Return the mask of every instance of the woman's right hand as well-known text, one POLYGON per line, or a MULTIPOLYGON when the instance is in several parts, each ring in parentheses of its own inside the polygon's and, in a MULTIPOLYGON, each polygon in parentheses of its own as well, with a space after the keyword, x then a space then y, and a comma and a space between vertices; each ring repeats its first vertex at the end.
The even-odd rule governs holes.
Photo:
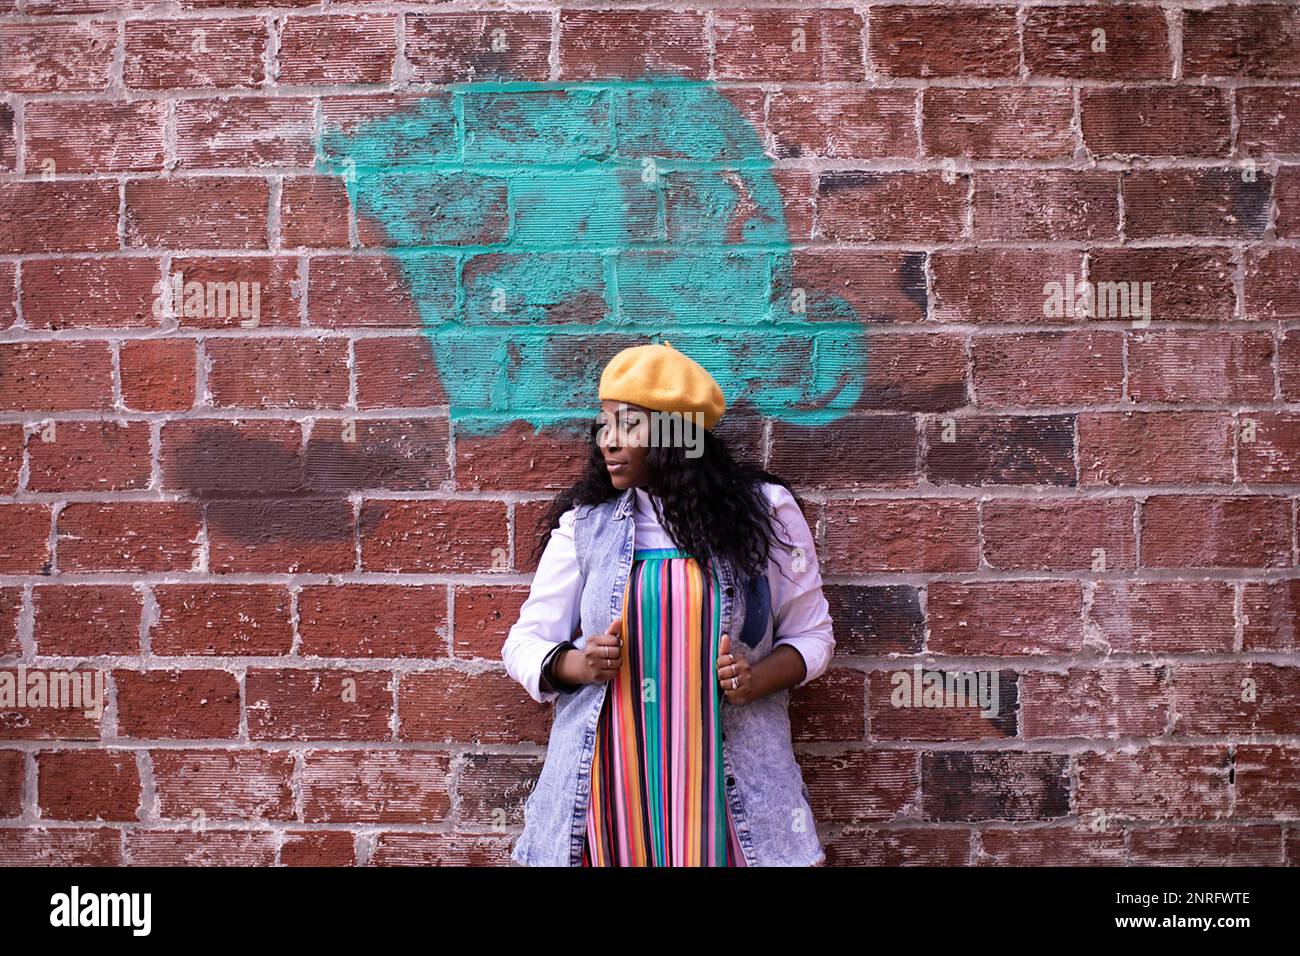
POLYGON ((621 618, 615 618, 605 632, 588 638, 583 647, 564 652, 556 665, 561 679, 569 683, 603 683, 615 678, 621 666, 623 646, 621 635, 621 618))

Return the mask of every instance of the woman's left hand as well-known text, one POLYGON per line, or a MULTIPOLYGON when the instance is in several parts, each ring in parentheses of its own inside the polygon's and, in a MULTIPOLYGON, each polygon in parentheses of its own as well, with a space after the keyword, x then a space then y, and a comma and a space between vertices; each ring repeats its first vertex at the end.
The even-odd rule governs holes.
POLYGON ((730 654, 730 637, 724 633, 721 639, 717 661, 717 670, 718 680, 727 701, 735 705, 744 705, 758 698, 754 693, 753 675, 749 662, 743 658, 737 658, 730 654))

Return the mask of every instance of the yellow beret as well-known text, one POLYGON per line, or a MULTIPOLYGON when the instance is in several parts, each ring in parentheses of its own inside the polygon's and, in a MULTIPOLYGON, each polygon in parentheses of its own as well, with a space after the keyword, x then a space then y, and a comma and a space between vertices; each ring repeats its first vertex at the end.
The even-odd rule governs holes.
POLYGON ((725 400, 719 384, 702 366, 664 341, 660 344, 649 344, 625 348, 611 359, 602 373, 599 388, 599 399, 632 403, 653 410, 685 413, 702 413, 705 428, 712 429, 725 410, 725 400))

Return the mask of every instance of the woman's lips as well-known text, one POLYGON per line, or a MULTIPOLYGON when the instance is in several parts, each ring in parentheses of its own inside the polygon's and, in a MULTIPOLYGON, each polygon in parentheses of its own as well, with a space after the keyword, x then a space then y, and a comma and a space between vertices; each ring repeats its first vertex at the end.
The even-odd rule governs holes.
POLYGON ((611 473, 618 474, 623 473, 627 467, 626 463, 606 462, 607 468, 611 473))

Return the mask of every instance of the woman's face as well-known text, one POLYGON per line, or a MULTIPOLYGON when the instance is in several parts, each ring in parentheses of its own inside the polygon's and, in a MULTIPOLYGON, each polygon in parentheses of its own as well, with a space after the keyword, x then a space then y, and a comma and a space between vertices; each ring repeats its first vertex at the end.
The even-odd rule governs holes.
POLYGON ((595 426, 596 439, 606 463, 611 482, 616 489, 624 490, 630 487, 644 487, 648 478, 647 453, 650 441, 650 410, 638 405, 619 401, 602 400, 600 414, 595 426))

